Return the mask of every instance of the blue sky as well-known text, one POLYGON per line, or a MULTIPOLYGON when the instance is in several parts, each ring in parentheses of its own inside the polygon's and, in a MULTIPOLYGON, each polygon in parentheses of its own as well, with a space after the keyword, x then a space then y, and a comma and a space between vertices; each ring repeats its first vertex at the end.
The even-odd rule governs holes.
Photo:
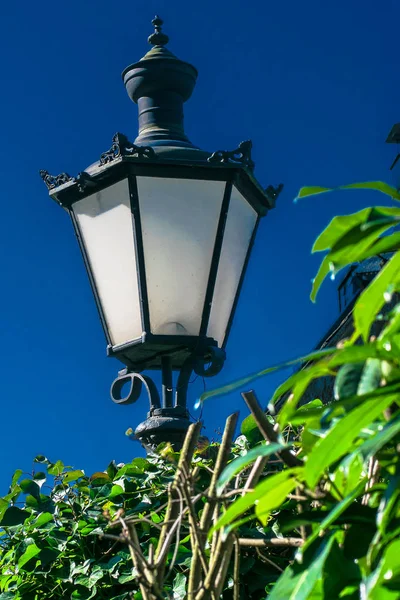
MULTIPOLYGON (((293 204, 293 199, 301 185, 334 185, 372 179, 390 180, 389 168, 396 150, 383 142, 393 123, 400 121, 397 24, 400 12, 397 0, 367 0, 248 2, 233 0, 226 4, 208 0, 197 3, 180 0, 81 1, 32 3, 25 1, 5 4, 0 8, 1 94, 1 270, 0 321, 2 341, 1 450, 0 493, 5 491, 14 468, 31 469, 31 460, 38 452, 91 472, 104 469, 111 459, 124 462, 143 452, 138 444, 128 441, 123 432, 144 419, 148 404, 144 397, 134 406, 118 407, 109 400, 109 387, 120 366, 115 360, 106 359, 105 342, 87 278, 68 216, 51 201, 38 174, 39 169, 77 174, 109 148, 112 135, 119 130, 134 139, 137 129, 137 110, 127 97, 119 73, 145 54, 154 13, 162 15, 170 41, 169 48, 179 57, 194 64, 199 70, 198 84, 185 112, 186 131, 193 143, 210 150, 234 149, 241 140, 252 138, 257 177, 263 185, 285 183, 276 208, 262 222, 229 341, 227 364, 219 376, 206 382, 209 388, 310 350, 338 315, 335 283, 327 282, 315 306, 308 299, 310 284, 320 259, 310 253, 313 240, 335 214, 351 212, 383 199, 372 193, 336 193, 293 204)), ((242 418, 247 412, 238 393, 205 404, 206 435, 213 437, 231 411, 240 409, 242 418)), ((254 388, 265 405, 281 375, 259 381, 254 388)), ((188 391, 191 405, 203 388, 198 381, 188 391)))

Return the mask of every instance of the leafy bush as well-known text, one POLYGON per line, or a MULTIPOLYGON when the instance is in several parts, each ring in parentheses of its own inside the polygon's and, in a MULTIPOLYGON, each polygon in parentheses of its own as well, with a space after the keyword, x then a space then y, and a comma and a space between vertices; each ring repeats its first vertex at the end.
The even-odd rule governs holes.
MULTIPOLYGON (((206 600, 226 599, 315 600, 340 598, 348 600, 394 600, 400 597, 400 410, 400 305, 394 302, 400 289, 400 232, 386 234, 400 222, 400 207, 371 207, 349 216, 336 217, 316 241, 313 251, 327 251, 313 285, 313 300, 324 278, 352 263, 385 252, 394 253, 377 277, 360 295, 353 309, 354 335, 337 347, 314 352, 291 363, 307 364, 279 386, 268 405, 268 415, 262 410, 253 391, 242 394, 252 414, 242 423, 242 435, 233 443, 237 414, 228 418, 221 443, 205 447, 198 443, 201 424, 192 424, 180 456, 165 446, 158 456, 136 459, 125 465, 110 464, 106 471, 87 477, 84 473, 37 456, 38 470, 28 477, 20 471, 15 472, 8 495, 0 499, 0 599, 35 600, 41 598, 173 599, 206 600), (328 375, 335 378, 334 397, 327 406, 318 399, 299 407, 299 402, 312 381, 328 375), (281 411, 274 415, 274 404, 286 394, 290 394, 281 411), (382 320, 379 336, 369 335, 376 318, 382 320), (395 306, 384 311, 389 301, 395 306)), ((203 395, 202 401, 246 385, 280 366, 268 369, 203 395)), ((379 190, 400 202, 400 194, 385 183, 377 182, 347 186, 379 190)), ((327 188, 302 188, 299 197, 327 192, 327 188)))

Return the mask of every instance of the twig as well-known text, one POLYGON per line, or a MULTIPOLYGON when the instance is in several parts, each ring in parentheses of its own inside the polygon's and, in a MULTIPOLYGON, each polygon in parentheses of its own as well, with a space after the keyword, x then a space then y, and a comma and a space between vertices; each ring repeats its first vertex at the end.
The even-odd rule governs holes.
POLYGON ((240 548, 237 537, 236 537, 234 545, 235 550, 234 559, 233 590, 233 600, 240 600, 240 548))
MULTIPOLYGON (((366 492, 374 486, 376 482, 379 469, 379 462, 372 456, 369 461, 368 468, 368 478, 365 489, 366 492)), ((362 499, 362 505, 368 505, 369 500, 371 495, 367 492, 362 499)))
MULTIPOLYGON (((270 443, 280 443, 280 437, 278 432, 274 430, 274 426, 269 422, 264 412, 259 404, 254 391, 249 391, 241 394, 252 414, 261 433, 266 441, 270 443)), ((289 467, 295 467, 303 465, 303 461, 298 458, 290 449, 283 449, 278 453, 285 464, 289 467)))
POLYGON ((241 494, 244 495, 250 491, 258 482, 260 477, 263 472, 266 465, 268 461, 268 457, 260 456, 256 459, 254 464, 241 494))
MULTIPOLYGON (((208 500, 203 510, 200 522, 200 541, 202 550, 204 551, 208 531, 210 528, 215 508, 217 504, 216 489, 218 479, 226 465, 229 457, 232 441, 238 418, 237 412, 228 417, 219 449, 213 474, 208 492, 208 500)), ((201 578, 201 552, 200 547, 195 546, 193 554, 188 587, 188 600, 200 600, 206 593, 210 594, 209 590, 203 589, 196 593, 200 586, 201 578)), ((214 580, 216 573, 217 563, 219 564, 220 557, 215 551, 215 539, 213 539, 209 564, 210 565, 206 581, 210 581, 214 587, 214 580)))
POLYGON ((289 537, 291 538, 239 538, 238 541, 239 545, 243 547, 301 547, 304 543, 303 539, 299 538, 289 537))
MULTIPOLYGON (((178 493, 176 489, 180 482, 180 474, 182 469, 189 470, 193 455, 202 426, 200 422, 190 425, 188 430, 180 456, 176 473, 169 490, 169 499, 165 519, 168 522, 177 520, 179 516, 179 503, 174 502, 178 493)), ((158 579, 160 588, 164 579, 165 567, 165 563, 169 548, 173 538, 171 534, 171 529, 174 529, 174 524, 171 526, 164 523, 161 532, 155 556, 156 557, 158 573, 158 579)))
POLYGON ((284 569, 283 569, 271 559, 262 553, 259 549, 260 548, 256 548, 256 552, 259 557, 265 562, 266 562, 274 567, 281 573, 283 573, 284 569))

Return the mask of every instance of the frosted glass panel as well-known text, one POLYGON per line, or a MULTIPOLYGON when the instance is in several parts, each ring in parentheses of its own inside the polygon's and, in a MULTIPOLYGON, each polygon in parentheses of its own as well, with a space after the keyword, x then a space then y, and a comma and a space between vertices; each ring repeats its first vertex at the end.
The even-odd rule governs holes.
POLYGON ((130 204, 128 180, 124 179, 108 188, 89 196, 74 204, 73 208, 86 249, 110 336, 113 345, 125 343, 141 336, 142 332, 133 228, 130 204))
POLYGON ((200 327, 216 234, 225 186, 223 182, 159 178, 137 177, 141 217, 151 329, 153 334, 184 335, 198 335, 200 327))
POLYGON ((225 230, 214 294, 207 335, 215 339, 221 347, 223 343, 226 330, 249 245, 257 218, 257 214, 251 207, 237 189, 233 187, 228 215, 225 230))

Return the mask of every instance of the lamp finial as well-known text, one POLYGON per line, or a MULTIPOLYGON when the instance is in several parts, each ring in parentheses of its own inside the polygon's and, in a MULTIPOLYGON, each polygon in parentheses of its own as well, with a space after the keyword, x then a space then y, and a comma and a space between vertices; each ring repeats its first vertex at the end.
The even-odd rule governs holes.
POLYGON ((152 21, 155 31, 148 37, 148 41, 151 45, 156 46, 164 46, 169 42, 169 38, 164 32, 163 34, 162 29, 163 21, 157 14, 152 21))

